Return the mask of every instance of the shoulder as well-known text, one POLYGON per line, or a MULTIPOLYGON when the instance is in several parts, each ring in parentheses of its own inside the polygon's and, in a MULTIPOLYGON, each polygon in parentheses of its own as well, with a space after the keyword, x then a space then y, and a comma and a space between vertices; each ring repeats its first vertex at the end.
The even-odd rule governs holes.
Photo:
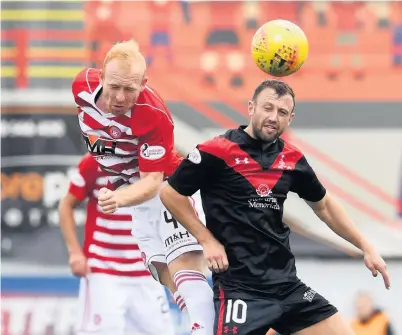
POLYGON ((133 109, 133 116, 134 120, 133 124, 135 128, 149 129, 149 130, 157 128, 163 127, 167 129, 173 129, 174 124, 173 119, 165 103, 158 93, 147 85, 141 93, 138 99, 136 104, 133 109))
POLYGON ((79 99, 79 95, 83 92, 90 94, 92 94, 100 84, 100 70, 93 68, 85 68, 77 74, 72 83, 72 91, 74 98, 78 104, 77 99, 79 99))
POLYGON ((224 156, 227 151, 232 149, 233 147, 238 145, 236 142, 236 138, 238 135, 236 129, 230 129, 224 134, 215 137, 203 143, 198 145, 198 149, 201 151, 206 152, 215 156, 218 157, 224 156))
POLYGON ((88 153, 82 157, 79 163, 75 172, 71 175, 70 179, 70 183, 79 188, 87 187, 92 184, 97 177, 98 173, 98 164, 94 158, 88 153))
POLYGON ((297 153, 303 155, 302 151, 297 147, 293 144, 289 143, 288 141, 281 138, 278 138, 279 142, 282 143, 283 147, 283 150, 287 152, 292 152, 297 153))
POLYGON ((147 85, 141 93, 135 106, 135 112, 142 116, 146 116, 149 118, 154 118, 154 119, 167 121, 173 124, 173 120, 171 115, 165 103, 158 93, 147 85))
POLYGON ((98 164, 96 160, 90 155, 92 154, 86 153, 81 160, 78 165, 79 171, 83 173, 97 173, 98 169, 98 164))
POLYGON ((279 166, 285 166, 286 168, 287 169, 295 169, 296 165, 303 164, 305 163, 305 159, 304 155, 301 150, 292 144, 280 138, 278 139, 279 143, 279 147, 282 147, 282 150, 280 154, 279 161, 279 166), (292 168, 289 168, 289 166, 292 166, 292 168))

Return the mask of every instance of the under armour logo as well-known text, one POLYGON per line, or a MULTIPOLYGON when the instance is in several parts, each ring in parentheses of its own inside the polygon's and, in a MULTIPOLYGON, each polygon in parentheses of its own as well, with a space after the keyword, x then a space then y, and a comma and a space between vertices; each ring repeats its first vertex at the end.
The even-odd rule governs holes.
POLYGON ((231 328, 227 326, 224 326, 223 331, 224 334, 234 334, 234 335, 238 334, 238 327, 235 326, 231 328))
POLYGON ((313 299, 316 294, 316 291, 315 291, 311 289, 310 289, 304 293, 303 298, 303 299, 308 301, 311 302, 312 302, 313 299))
POLYGON ((235 158, 235 163, 238 164, 247 164, 249 163, 249 159, 247 158, 242 159, 238 158, 235 158))

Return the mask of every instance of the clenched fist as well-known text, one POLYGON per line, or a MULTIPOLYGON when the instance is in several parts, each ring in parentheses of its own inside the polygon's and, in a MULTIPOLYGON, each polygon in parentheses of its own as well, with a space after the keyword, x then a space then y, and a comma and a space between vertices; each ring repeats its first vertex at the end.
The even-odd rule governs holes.
POLYGON ((226 253, 224 248, 222 244, 215 239, 211 239, 202 244, 204 256, 206 259, 209 270, 215 272, 221 272, 226 271, 229 265, 226 253))
POLYGON ((112 214, 113 213, 117 210, 118 206, 118 200, 115 192, 110 190, 106 188, 103 188, 99 190, 98 203, 104 213, 108 214, 112 214))
POLYGON ((80 253, 74 253, 70 254, 69 261, 69 263, 71 271, 75 276, 80 277, 85 277, 90 271, 89 267, 87 263, 87 259, 86 258, 82 252, 78 252, 80 253))

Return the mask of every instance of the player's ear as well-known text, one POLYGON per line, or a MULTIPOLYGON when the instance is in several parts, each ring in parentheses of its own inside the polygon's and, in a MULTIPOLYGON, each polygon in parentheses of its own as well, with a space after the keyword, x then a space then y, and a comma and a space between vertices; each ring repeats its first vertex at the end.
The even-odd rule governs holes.
POLYGON ((141 91, 142 91, 144 90, 148 80, 147 74, 146 76, 145 74, 142 80, 141 87, 141 91))
POLYGON ((295 113, 291 113, 290 118, 288 124, 289 127, 295 115, 295 113))
POLYGON ((254 103, 251 99, 248 103, 248 113, 251 117, 254 113, 254 103))

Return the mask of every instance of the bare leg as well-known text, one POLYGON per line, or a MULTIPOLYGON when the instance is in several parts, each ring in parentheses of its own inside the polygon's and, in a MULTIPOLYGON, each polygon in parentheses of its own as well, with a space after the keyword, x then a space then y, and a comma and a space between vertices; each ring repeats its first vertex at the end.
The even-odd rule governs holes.
POLYGON ((163 285, 167 287, 172 294, 176 294, 174 293, 178 290, 177 289, 173 281, 166 263, 154 262, 152 262, 152 266, 156 269, 159 279, 159 282, 163 285))
POLYGON ((295 333, 295 335, 324 335, 322 334, 329 335, 354 335, 354 333, 350 327, 338 312, 330 317, 316 324, 295 333))

